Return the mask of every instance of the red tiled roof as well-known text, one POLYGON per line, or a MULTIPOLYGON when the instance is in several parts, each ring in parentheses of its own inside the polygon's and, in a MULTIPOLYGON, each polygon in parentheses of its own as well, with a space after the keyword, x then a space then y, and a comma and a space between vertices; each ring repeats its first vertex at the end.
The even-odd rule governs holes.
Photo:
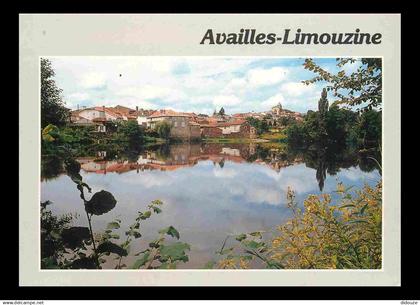
POLYGON ((196 114, 190 113, 186 113, 173 111, 173 110, 166 109, 164 110, 158 110, 153 113, 149 116, 149 118, 166 117, 191 117, 196 114))
POLYGON ((236 119, 236 120, 228 122, 223 122, 218 124, 218 126, 225 127, 235 125, 241 125, 247 122, 245 121, 247 120, 240 119, 236 119))
POLYGON ((112 116, 116 117, 117 118, 122 118, 123 116, 120 112, 112 108, 102 107, 94 107, 95 110, 99 111, 103 111, 107 113, 112 116))

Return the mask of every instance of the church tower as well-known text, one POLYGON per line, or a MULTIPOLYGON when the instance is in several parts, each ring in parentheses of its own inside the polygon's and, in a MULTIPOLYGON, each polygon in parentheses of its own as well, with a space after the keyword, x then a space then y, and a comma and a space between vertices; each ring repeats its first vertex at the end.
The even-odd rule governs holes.
POLYGON ((280 115, 280 114, 282 111, 282 106, 280 102, 276 105, 277 106, 272 107, 272 113, 276 115, 280 115))

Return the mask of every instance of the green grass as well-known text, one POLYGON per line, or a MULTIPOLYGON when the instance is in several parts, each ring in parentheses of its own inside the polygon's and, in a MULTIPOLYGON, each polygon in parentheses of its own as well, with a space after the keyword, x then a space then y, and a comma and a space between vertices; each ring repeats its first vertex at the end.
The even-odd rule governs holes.
POLYGON ((284 133, 280 132, 267 132, 260 135, 259 138, 265 139, 271 141, 284 141, 287 137, 284 133))
POLYGON ((143 138, 145 143, 162 143, 166 142, 165 139, 152 137, 148 136, 144 136, 144 138, 143 138))
POLYGON ((203 138, 202 141, 208 143, 250 143, 255 141, 255 139, 245 138, 203 138))

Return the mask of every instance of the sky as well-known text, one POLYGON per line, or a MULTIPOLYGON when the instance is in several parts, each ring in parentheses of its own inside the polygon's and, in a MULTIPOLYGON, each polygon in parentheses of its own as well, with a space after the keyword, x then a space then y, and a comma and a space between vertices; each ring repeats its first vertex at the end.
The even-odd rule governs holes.
MULTIPOLYGON (((112 106, 121 105, 135 109, 136 106, 145 109, 171 109, 177 111, 211 114, 222 106, 228 114, 253 111, 257 112, 269 110, 280 102, 285 109, 305 113, 309 110, 316 110, 322 89, 325 84, 319 83, 307 86, 300 81, 311 79, 315 74, 303 68, 304 58, 246 57, 127 57, 123 57, 49 57, 56 74, 55 79, 57 84, 63 91, 63 99, 68 107, 72 109, 84 106, 112 106)), ((315 62, 330 72, 338 72, 335 58, 316 58, 315 62)), ((346 73, 354 72, 358 66, 357 62, 345 66, 346 73)), ((329 95, 330 102, 335 100, 329 95)))

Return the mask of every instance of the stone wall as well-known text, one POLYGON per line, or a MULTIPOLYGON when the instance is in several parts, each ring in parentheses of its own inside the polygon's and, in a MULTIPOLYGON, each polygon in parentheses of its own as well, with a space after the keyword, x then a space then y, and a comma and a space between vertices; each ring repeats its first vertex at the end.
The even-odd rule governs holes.
POLYGON ((222 130, 219 128, 215 126, 210 127, 208 126, 201 126, 201 135, 204 137, 222 137, 222 130))

